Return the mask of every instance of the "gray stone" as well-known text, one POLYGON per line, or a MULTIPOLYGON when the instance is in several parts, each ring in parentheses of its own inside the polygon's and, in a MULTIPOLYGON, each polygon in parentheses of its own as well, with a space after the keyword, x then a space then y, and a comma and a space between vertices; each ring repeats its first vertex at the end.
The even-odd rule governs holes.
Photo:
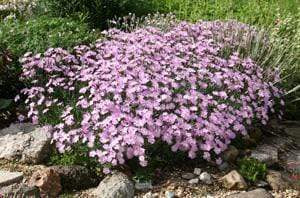
POLYGON ((254 190, 246 192, 245 192, 234 194, 227 196, 225 197, 228 198, 273 198, 272 194, 268 193, 265 189, 261 188, 259 188, 254 190))
POLYGON ((300 174, 300 150, 293 150, 289 151, 286 155, 287 159, 285 165, 285 167, 284 168, 289 171, 295 173, 300 174))
POLYGON ((212 178, 210 174, 206 172, 204 172, 200 174, 199 179, 206 184, 212 184, 212 178))
POLYGON ((180 176, 184 179, 189 180, 197 177, 196 176, 196 175, 192 173, 184 173, 180 176))
POLYGON ((198 184, 199 183, 199 179, 198 178, 195 178, 190 180, 187 182, 190 184, 198 184))
POLYGON ((112 175, 108 176, 102 180, 97 188, 93 191, 93 195, 97 197, 114 198, 133 198, 134 196, 134 186, 132 182, 130 180, 125 174, 118 172, 112 175))
POLYGON ((135 189, 136 189, 140 191, 147 191, 152 189, 153 188, 152 183, 151 181, 147 181, 141 182, 142 181, 137 181, 135 184, 135 189))
POLYGON ((61 183, 63 190, 80 190, 95 187, 99 184, 99 177, 93 173, 88 169, 86 167, 75 165, 71 166, 51 166, 50 168, 54 169, 59 175, 61 180, 61 183))
POLYGON ((263 145, 258 146, 256 149, 251 152, 251 157, 256 159, 262 162, 268 164, 266 165, 270 166, 274 164, 278 163, 278 148, 275 147, 275 146, 263 144, 263 145))
POLYGON ((297 142, 300 142, 300 126, 296 126, 298 127, 291 127, 285 128, 285 132, 289 135, 293 137, 297 142))
POLYGON ((247 184, 242 176, 235 170, 232 171, 223 177, 221 179, 225 188, 232 190, 243 190, 247 188, 247 184))
POLYGON ((218 169, 221 171, 227 171, 229 168, 229 164, 226 162, 224 162, 218 166, 218 169))
POLYGON ((0 194, 4 196, 5 197, 18 197, 35 198, 40 197, 39 189, 36 187, 30 187, 24 184, 14 184, 9 186, 3 187, 1 187, 0 192, 0 194))
POLYGON ((14 172, 4 171, 0 171, 0 187, 5 186, 6 186, 16 183, 20 183, 22 181, 23 177, 23 173, 21 172, 14 172))
POLYGON ((202 171, 200 168, 195 168, 194 170, 194 174, 200 176, 200 175, 202 171))
POLYGON ((48 156, 50 152, 50 139, 47 135, 47 132, 43 128, 39 127, 29 124, 23 123, 25 124, 13 124, 9 127, 0 131, 0 159, 13 160, 17 160, 24 163, 28 163, 37 164, 43 162, 48 156))

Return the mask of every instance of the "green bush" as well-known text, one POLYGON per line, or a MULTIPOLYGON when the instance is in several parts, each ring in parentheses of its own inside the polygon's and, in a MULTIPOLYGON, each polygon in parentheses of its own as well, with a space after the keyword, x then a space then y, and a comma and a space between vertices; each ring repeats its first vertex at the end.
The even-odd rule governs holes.
POLYGON ((96 40, 99 36, 95 31, 90 30, 86 24, 80 19, 58 18, 40 17, 35 19, 31 19, 27 21, 13 20, 6 21, 0 23, 0 40, 6 45, 8 50, 13 54, 14 58, 18 58, 27 52, 31 52, 36 53, 42 52, 51 47, 56 47, 69 48, 79 44, 87 44, 92 42, 96 40))
POLYGON ((85 15, 88 22, 94 27, 99 27, 103 28, 107 27, 107 20, 114 18, 116 16, 118 17, 127 15, 131 12, 134 12, 137 16, 141 16, 151 11, 151 1, 145 0, 41 0, 37 8, 38 12, 42 13, 46 12, 54 16, 64 17, 69 16, 75 16, 79 13, 85 15))
POLYGON ((255 181, 260 180, 264 179, 266 174, 267 170, 266 164, 262 163, 255 159, 251 158, 244 158, 238 161, 239 171, 242 176, 247 180, 251 182, 257 182, 255 181))

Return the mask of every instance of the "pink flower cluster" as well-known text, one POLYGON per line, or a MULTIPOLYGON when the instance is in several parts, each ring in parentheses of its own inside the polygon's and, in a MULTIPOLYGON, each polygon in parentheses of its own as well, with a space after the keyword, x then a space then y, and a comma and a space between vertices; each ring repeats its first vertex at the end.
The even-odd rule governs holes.
MULTIPOLYGON (((158 29, 150 27, 141 29, 128 33, 113 29, 106 32, 107 39, 90 46, 81 46, 75 47, 72 53, 59 48, 47 50, 44 54, 33 55, 29 52, 22 58, 24 79, 32 85, 21 92, 27 96, 28 116, 37 124, 42 116, 55 116, 59 123, 53 126, 51 132, 53 140, 61 153, 69 149, 75 144, 79 142, 85 143, 90 149, 89 156, 98 158, 100 163, 114 165, 123 164, 126 160, 137 156, 142 167, 147 165, 147 157, 145 153, 145 145, 152 144, 161 139, 171 146, 172 151, 187 151, 189 158, 195 158, 197 154, 201 154, 205 159, 210 160, 224 151, 237 134, 247 135, 246 126, 251 124, 254 119, 266 124, 269 112, 274 112, 275 100, 280 100, 282 91, 273 84, 278 78, 278 74, 272 71, 266 72, 249 58, 241 58, 238 53, 234 53, 228 58, 220 57, 221 44, 213 40, 213 31, 203 27, 201 23, 197 24, 191 24, 183 22, 169 31, 163 32, 158 29)), ((222 159, 216 157, 217 163, 222 159)))

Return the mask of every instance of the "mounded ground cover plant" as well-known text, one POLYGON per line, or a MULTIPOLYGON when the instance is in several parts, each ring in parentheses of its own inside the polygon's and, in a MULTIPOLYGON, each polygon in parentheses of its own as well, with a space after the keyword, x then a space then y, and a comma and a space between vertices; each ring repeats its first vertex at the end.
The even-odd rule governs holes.
MULTIPOLYGON (((27 96, 28 116, 33 122, 48 125, 50 133, 60 153, 71 149, 75 144, 84 143, 89 147, 89 156, 94 157, 105 166, 125 164, 125 160, 137 157, 142 166, 147 166, 147 158, 145 149, 147 145, 162 141, 169 145, 173 151, 185 151, 190 158, 200 155, 207 160, 216 160, 217 164, 222 162, 219 156, 237 135, 247 135, 246 127, 254 122, 260 122, 265 125, 269 118, 269 113, 278 113, 274 106, 278 103, 284 104, 281 98, 283 93, 278 84, 280 80, 279 73, 275 70, 265 70, 252 59, 237 52, 224 52, 225 43, 213 39, 217 30, 209 28, 202 23, 193 24, 182 22, 167 32, 151 27, 138 29, 130 33, 123 32, 116 29, 112 29, 106 32, 107 40, 98 41, 95 45, 83 45, 75 47, 72 51, 67 51, 61 48, 50 48, 45 53, 37 54, 27 53, 22 60, 23 66, 22 78, 32 86, 21 91, 27 96)), ((105 168, 103 172, 109 172, 109 168, 105 168)))

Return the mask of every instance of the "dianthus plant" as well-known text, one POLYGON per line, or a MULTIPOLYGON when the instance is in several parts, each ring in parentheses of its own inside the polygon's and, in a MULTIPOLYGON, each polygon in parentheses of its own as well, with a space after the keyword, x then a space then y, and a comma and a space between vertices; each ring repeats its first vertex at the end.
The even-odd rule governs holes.
POLYGON ((31 85, 21 92, 27 96, 28 116, 34 123, 51 124, 50 133, 60 153, 72 148, 72 144, 83 143, 90 147, 89 155, 98 159, 101 164, 109 164, 115 166, 124 163, 126 159, 137 157, 142 166, 147 166, 146 145, 153 144, 158 140, 166 142, 174 152, 179 150, 186 151, 190 158, 194 158, 198 155, 202 155, 206 160, 215 160, 220 163, 219 154, 223 152, 234 138, 238 135, 247 135, 246 126, 252 124, 253 120, 266 124, 270 112, 275 112, 275 104, 281 100, 282 90, 274 84, 280 80, 276 71, 265 71, 250 58, 242 57, 237 53, 233 53, 229 56, 222 57, 221 53, 223 45, 213 40, 212 30, 202 27, 201 23, 191 24, 183 22, 166 32, 151 27, 138 29, 130 33, 123 32, 114 28, 105 33, 108 38, 90 46, 77 46, 71 53, 60 48, 50 49, 44 53, 35 55, 27 53, 22 60, 23 66, 22 78, 31 85), (46 123, 49 118, 56 118, 56 123, 46 123))

